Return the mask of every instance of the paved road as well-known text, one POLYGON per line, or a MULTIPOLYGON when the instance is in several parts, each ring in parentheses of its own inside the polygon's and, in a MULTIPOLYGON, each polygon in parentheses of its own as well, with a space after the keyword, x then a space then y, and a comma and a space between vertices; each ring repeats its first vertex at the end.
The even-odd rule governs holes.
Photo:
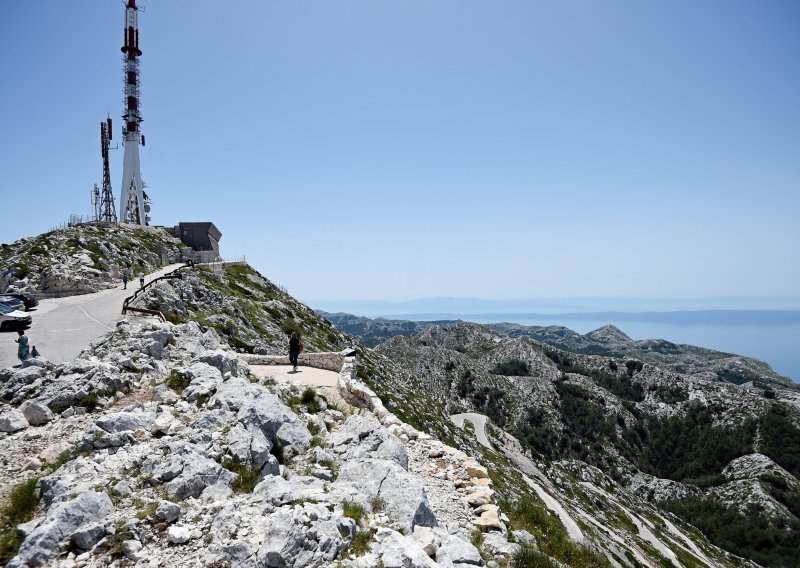
POLYGON ((479 442, 486 447, 492 449, 492 446, 486 435, 486 428, 487 416, 476 413, 463 413, 459 414, 451 415, 451 419, 456 426, 462 428, 464 427, 464 422, 468 421, 472 423, 475 429, 476 437, 479 442))
MULTIPOLYGON (((32 317, 32 326, 26 331, 31 346, 35 346, 42 356, 56 363, 67 361, 75 357, 96 338, 113 329, 117 322, 125 317, 121 315, 122 304, 125 298, 133 294, 138 286, 138 277, 128 284, 128 290, 123 290, 122 285, 91 294, 45 299, 40 300, 39 307, 29 312, 32 317)), ((0 332, 0 368, 5 368, 19 364, 16 354, 16 331, 0 332)), ((182 264, 173 264, 165 267, 145 277, 146 282, 173 270, 182 264)))

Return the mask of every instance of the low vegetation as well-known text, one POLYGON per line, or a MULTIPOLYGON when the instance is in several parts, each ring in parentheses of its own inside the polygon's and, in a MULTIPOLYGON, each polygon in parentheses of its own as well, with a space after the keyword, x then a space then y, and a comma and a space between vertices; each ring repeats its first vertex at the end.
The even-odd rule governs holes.
POLYGON ((18 485, 11 491, 6 504, 0 511, 0 563, 5 564, 15 556, 23 540, 16 529, 17 525, 28 521, 34 517, 39 501, 39 497, 36 491, 37 478, 32 478, 18 485))
MULTIPOLYGON (((571 540, 564 527, 558 518, 549 514, 543 503, 534 497, 526 495, 514 502, 501 503, 501 507, 509 517, 514 528, 528 531, 535 537, 540 551, 545 554, 573 568, 600 568, 613 566, 605 556, 571 540)), ((530 549, 525 550, 514 558, 512 565, 523 568, 553 565, 548 559, 530 549)))
POLYGON ((497 375, 512 376, 530 376, 530 369, 528 364, 518 359, 513 359, 508 361, 496 364, 489 373, 497 375))
POLYGON ((251 463, 242 462, 237 456, 231 459, 223 461, 222 465, 237 476, 234 480, 232 486, 233 491, 237 493, 251 493, 260 480, 261 476, 259 470, 253 467, 251 463))
POLYGON ((745 513, 726 507, 713 499, 705 498, 692 498, 663 504, 664 508, 672 512, 699 529, 716 545, 735 554, 752 560, 763 566, 773 566, 782 567, 797 566, 798 554, 800 547, 800 522, 796 519, 786 525, 776 526, 774 522, 756 508, 745 513))

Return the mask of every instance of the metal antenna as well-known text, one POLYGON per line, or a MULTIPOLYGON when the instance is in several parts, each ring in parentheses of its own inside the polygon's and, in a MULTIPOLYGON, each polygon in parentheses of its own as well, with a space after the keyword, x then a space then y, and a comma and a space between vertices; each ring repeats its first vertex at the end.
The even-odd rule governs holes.
POLYGON ((123 173, 120 201, 121 212, 120 217, 121 221, 143 225, 149 224, 149 200, 144 193, 140 168, 139 147, 145 145, 145 139, 140 130, 142 120, 140 100, 140 87, 139 58, 142 54, 139 44, 138 16, 139 10, 135 0, 127 0, 125 8, 124 44, 121 49, 124 63, 124 91, 125 95, 122 133, 124 150, 123 173), (135 211, 131 210, 135 206, 135 211))
MULTIPOLYGON (((109 144, 112 137, 112 122, 110 116, 106 120, 100 123, 101 137, 101 155, 103 159, 103 187, 96 213, 98 221, 110 223, 117 223, 117 218, 111 184, 109 161, 109 144)), ((94 189, 97 190, 97 185, 94 189)))

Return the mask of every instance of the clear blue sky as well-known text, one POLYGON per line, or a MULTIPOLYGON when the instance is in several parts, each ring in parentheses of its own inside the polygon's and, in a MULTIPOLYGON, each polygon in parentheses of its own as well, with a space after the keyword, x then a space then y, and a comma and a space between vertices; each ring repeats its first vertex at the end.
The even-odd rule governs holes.
MULTIPOLYGON (((212 219, 223 232, 221 244, 225 256, 245 255, 256 268, 303 300, 372 298, 398 300, 437 295, 491 298, 761 296, 797 296, 800 289, 800 2, 719 0, 499 1, 444 0, 234 1, 149 1, 141 18, 143 131, 148 141, 141 154, 143 177, 150 187, 155 224, 212 219)), ((0 186, 3 198, 0 242, 38 234, 78 213, 89 213, 89 189, 102 178, 97 125, 110 111, 118 140, 122 107, 122 0, 0 0, 0 186)), ((118 199, 122 149, 112 152, 112 185, 118 199)))

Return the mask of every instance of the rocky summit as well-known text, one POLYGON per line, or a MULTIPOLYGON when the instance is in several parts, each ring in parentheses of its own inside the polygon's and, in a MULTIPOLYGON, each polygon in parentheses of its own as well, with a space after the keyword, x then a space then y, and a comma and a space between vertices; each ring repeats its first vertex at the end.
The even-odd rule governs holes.
MULTIPOLYGON (((523 334, 506 333, 469 323, 425 326, 368 348, 242 262, 180 268, 181 277, 157 281, 137 297, 136 306, 160 312, 165 320, 128 316, 71 360, 56 364, 38 357, 0 373, 0 559, 12 567, 33 566, 400 567, 789 566, 796 565, 800 485, 799 394, 789 386, 759 378, 737 384, 702 370, 689 374, 641 359, 574 352, 523 334), (305 344, 301 365, 326 369, 334 379, 325 386, 308 385, 272 369, 287 362, 285 336, 294 330, 305 344)), ((3 272, 18 266, 24 248, 30 265, 47 266, 63 256, 50 233, 47 247, 30 252, 34 239, 7 246, 3 253, 3 272)), ((122 267, 122 239, 143 238, 142 250, 153 237, 129 232, 108 234, 111 241, 93 262, 122 267)), ((82 226, 71 237, 88 251, 97 230, 129 231, 82 226)), ((80 282, 86 265, 64 263, 65 282, 80 282)), ((609 332, 593 340, 623 344, 625 339, 609 332)), ((13 281, 18 288, 35 289, 42 280, 13 281)))
POLYGON ((95 292, 119 284, 124 272, 131 276, 150 272, 161 265, 181 261, 186 246, 161 228, 127 225, 87 224, 53 231, 31 238, 21 239, 11 244, 0 244, 0 290, 31 292, 39 296, 63 296, 95 292))

